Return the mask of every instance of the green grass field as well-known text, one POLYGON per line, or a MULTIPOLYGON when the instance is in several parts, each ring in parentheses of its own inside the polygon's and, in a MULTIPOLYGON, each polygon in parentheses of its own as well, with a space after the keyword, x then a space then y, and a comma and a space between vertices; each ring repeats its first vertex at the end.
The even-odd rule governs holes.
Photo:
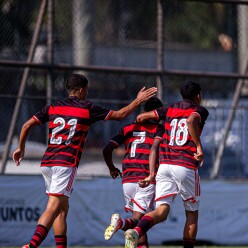
MULTIPOLYGON (((194 246, 197 248, 208 248, 206 247, 213 248, 228 248, 226 247, 231 248, 248 248, 248 246, 194 246)), ((150 246, 150 248, 182 248, 182 246, 169 246, 163 245, 165 246, 150 246)), ((100 248, 124 248, 124 246, 99 246, 99 247, 100 248)), ((94 246, 95 247, 91 246, 76 246, 71 248, 98 248, 98 247, 94 246)), ((57 248, 55 247, 45 247, 48 248, 57 248)), ((16 248, 18 247, 13 247, 16 248)))
MULTIPOLYGON (((205 247, 214 248, 248 248, 248 246, 194 246, 197 248, 207 248, 205 247)), ((182 248, 182 246, 168 246, 164 245, 166 246, 150 246, 150 248, 182 248)), ((97 246, 71 246, 71 248, 98 248, 97 246)), ((99 248, 123 248, 125 246, 99 246, 99 248)), ((49 248, 55 248, 57 247, 52 247, 42 246, 40 247, 49 248)), ((7 248, 20 248, 20 246, 18 247, 4 247, 7 248)), ((2 247, 1 245, 0 247, 2 247)))

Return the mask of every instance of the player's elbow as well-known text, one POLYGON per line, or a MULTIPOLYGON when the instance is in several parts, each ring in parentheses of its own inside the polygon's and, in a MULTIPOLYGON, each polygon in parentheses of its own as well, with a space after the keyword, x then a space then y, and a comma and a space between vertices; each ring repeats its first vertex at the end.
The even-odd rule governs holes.
POLYGON ((157 151, 153 148, 151 148, 149 157, 150 159, 154 159, 155 158, 156 160, 157 155, 157 151))
POLYGON ((113 145, 110 141, 103 149, 102 153, 103 153, 104 158, 109 157, 109 153, 110 154, 113 152, 114 148, 114 143, 113 145))
POLYGON ((196 115, 195 114, 191 114, 187 119, 186 122, 188 126, 191 125, 198 125, 199 121, 199 117, 196 115))
POLYGON ((38 125, 39 123, 32 118, 29 119, 29 120, 24 123, 22 127, 22 131, 28 131, 34 126, 38 125))
POLYGON ((139 123, 143 123, 144 120, 141 116, 137 116, 136 118, 136 122, 139 123))
POLYGON ((23 124, 22 128, 25 132, 26 131, 30 130, 31 126, 32 125, 28 122, 27 122, 23 124))
POLYGON ((187 118, 186 122, 188 126, 192 125, 194 122, 193 118, 187 118))
POLYGON ((119 120, 117 121, 122 120, 126 117, 126 113, 124 111, 118 110, 120 111, 114 111, 111 116, 111 119, 114 120, 119 120))
POLYGON ((121 114, 119 115, 117 115, 115 119, 115 120, 119 121, 124 119, 125 117, 125 115, 121 114))
POLYGON ((103 157, 105 158, 109 152, 109 150, 108 145, 104 147, 102 151, 103 157))

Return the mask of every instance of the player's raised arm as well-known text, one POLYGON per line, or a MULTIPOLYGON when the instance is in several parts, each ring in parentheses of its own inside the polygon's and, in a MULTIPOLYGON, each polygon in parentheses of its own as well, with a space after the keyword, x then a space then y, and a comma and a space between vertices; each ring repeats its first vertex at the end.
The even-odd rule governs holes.
POLYGON ((29 133, 31 128, 32 127, 38 124, 39 123, 32 118, 30 118, 27 122, 23 124, 20 135, 19 143, 18 147, 13 153, 12 158, 16 164, 17 166, 21 164, 20 163, 24 156, 25 150, 25 144, 29 133))
POLYGON ((155 95, 156 95, 157 89, 156 87, 152 87, 146 90, 144 86, 139 92, 135 100, 125 107, 117 111, 113 111, 111 115, 108 119, 111 120, 121 120, 125 118, 130 114, 142 103, 146 101, 155 95))
POLYGON ((117 168, 116 168, 114 164, 113 165, 112 154, 114 149, 118 148, 118 144, 117 146, 114 142, 110 141, 104 148, 103 151, 103 156, 107 166, 108 166, 110 174, 113 179, 117 178, 118 176, 122 177, 122 175, 121 171, 117 168))
POLYGON ((194 157, 199 161, 202 163, 199 165, 202 165, 204 161, 204 157, 203 150, 200 137, 199 121, 199 117, 197 114, 193 113, 187 118, 187 120, 188 130, 196 145, 197 151, 198 152, 194 153, 194 157))

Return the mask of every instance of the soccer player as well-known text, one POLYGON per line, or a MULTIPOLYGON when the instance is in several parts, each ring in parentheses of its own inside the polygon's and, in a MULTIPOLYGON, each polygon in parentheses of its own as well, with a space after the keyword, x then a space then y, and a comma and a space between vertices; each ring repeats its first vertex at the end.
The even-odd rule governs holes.
POLYGON ((144 235, 153 226, 163 221, 165 221, 169 213, 171 204, 177 195, 181 195, 185 207, 186 219, 183 236, 184 248, 193 248, 194 246, 197 233, 199 201, 200 199, 200 181, 198 173, 198 167, 202 165, 204 158, 203 150, 200 137, 203 127, 208 116, 208 111, 203 107, 199 105, 201 101, 201 89, 199 84, 191 81, 187 81, 181 86, 180 90, 183 100, 169 106, 164 106, 154 111, 140 114, 137 118, 137 122, 141 123, 148 119, 157 120, 164 120, 165 131, 160 148, 160 163, 156 179, 156 209, 142 217, 138 224, 134 229, 130 229, 125 232, 126 244, 126 248, 137 247, 138 239, 144 235))
MULTIPOLYGON (((112 215, 110 224, 105 231, 104 238, 108 240, 120 229, 125 231, 136 226, 141 218, 147 212, 152 210, 155 194, 155 182, 154 178, 158 165, 157 152, 155 152, 155 162, 153 167, 149 168, 149 156, 152 145, 157 140, 161 141, 164 133, 164 127, 156 121, 151 121, 149 120, 141 124, 137 123, 132 123, 123 127, 115 137, 113 137, 103 150, 104 159, 109 169, 111 175, 114 179, 119 176, 123 176, 122 180, 124 197, 126 203, 125 210, 132 212, 132 218, 123 220, 118 213, 112 215), (122 174, 119 169, 114 166, 112 159, 113 150, 117 148, 124 143, 126 152, 122 162, 122 174)), ((157 98, 151 98, 146 103, 144 107, 145 112, 150 111, 163 106, 162 102, 157 98)), ((138 246, 140 248, 149 248, 146 234, 139 239, 138 246)))
POLYGON ((48 198, 46 209, 40 217, 38 221, 37 226, 29 244, 23 246, 23 248, 34 248, 39 246, 46 237, 51 227, 53 227, 55 238, 57 248, 67 248, 67 226, 66 221, 69 205, 69 198, 72 192, 73 186, 76 176, 78 166, 81 156, 88 131, 90 127, 94 122, 102 120, 121 120, 126 117, 140 105, 140 104, 156 94, 157 89, 153 87, 147 90, 143 87, 138 94, 135 100, 125 107, 117 111, 105 109, 86 101, 88 93, 88 80, 83 75, 77 74, 73 74, 66 80, 66 87, 69 97, 44 108, 38 112, 22 126, 18 148, 14 152, 12 157, 18 166, 24 156, 26 140, 31 128, 37 125, 41 125, 47 122, 49 123, 49 139, 47 148, 41 162, 41 171, 45 181, 48 198))

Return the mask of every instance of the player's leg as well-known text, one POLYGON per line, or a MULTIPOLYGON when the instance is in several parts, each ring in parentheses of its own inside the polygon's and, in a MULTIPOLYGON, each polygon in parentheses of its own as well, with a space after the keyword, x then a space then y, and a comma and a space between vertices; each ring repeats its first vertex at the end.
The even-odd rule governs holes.
POLYGON ((146 233, 152 226, 157 224, 166 220, 170 210, 170 206, 173 202, 174 198, 177 194, 177 188, 175 184, 171 178, 170 179, 170 174, 169 165, 160 165, 156 178, 156 210, 150 212, 144 215, 137 226, 133 229, 130 229, 125 232, 126 244, 126 248, 137 247, 138 239, 146 233))
MULTIPOLYGON (((48 202, 47 205, 45 212, 41 215, 38 221, 38 223, 34 233, 29 243, 29 247, 31 248, 35 248, 39 246, 46 237, 54 221, 59 214, 61 205, 62 197, 54 196, 49 196, 48 202)), ((63 198, 68 198, 64 196, 63 198)))
MULTIPOLYGON (((34 247, 38 247, 46 237, 50 229, 49 227, 45 226, 38 222, 38 224, 30 241, 28 245, 22 247, 24 248, 29 247, 33 248, 34 247)), ((48 190, 51 186, 52 180, 53 170, 49 167, 41 167, 41 171, 43 175, 43 177, 45 181, 46 188, 46 192, 48 192, 48 190)), ((50 197, 49 197, 47 206, 50 200, 50 197)), ((53 224, 50 224, 50 228, 51 226, 53 224)), ((43 215, 45 213, 44 211, 43 215)))
POLYGON ((52 226, 53 226, 53 223, 60 213, 63 205, 66 204, 68 204, 68 197, 66 196, 56 196, 50 195, 49 198, 45 212, 42 214, 38 221, 38 224, 41 225, 45 226, 49 231, 52 226))
POLYGON ((155 225, 166 220, 170 210, 170 205, 168 204, 163 204, 156 208, 155 210, 148 213, 143 216, 136 227, 133 229, 128 229, 125 233, 125 248, 137 248, 141 238, 146 235, 146 234, 150 228, 155 225))
POLYGON ((153 211, 147 213, 139 222, 139 223, 135 229, 139 234, 140 237, 149 230, 152 226, 157 224, 166 220, 170 210, 170 206, 172 203, 176 195, 178 190, 176 185, 172 179, 171 178, 170 169, 170 165, 165 165, 161 164, 159 167, 156 178, 156 195, 155 199, 156 205, 156 209, 153 211))
MULTIPOLYGON (((114 213, 116 214, 112 214, 111 219, 110 225, 105 229, 104 236, 105 240, 108 240, 112 238, 115 233, 119 230, 127 230, 128 228, 132 228, 136 226, 138 222, 139 221, 131 218, 129 219, 122 219, 118 213, 114 213)), ((133 203, 132 199, 133 199, 138 189, 137 184, 138 183, 126 183, 124 184, 123 185, 123 190, 124 198, 126 203, 125 208, 126 211, 130 211, 133 212, 133 203)))
POLYGON ((45 212, 39 217, 38 224, 29 245, 30 248, 35 248, 39 246, 46 237, 55 220, 64 208, 64 206, 68 206, 68 197, 70 197, 76 176, 77 168, 75 167, 61 167, 56 166, 52 167, 41 167, 41 172, 42 172, 46 187, 46 192, 49 196, 48 202, 46 208, 45 212))
POLYGON ((187 211, 186 209, 186 220, 184 230, 184 234, 183 238, 184 248, 193 248, 195 244, 197 232, 198 226, 198 211, 187 211))
POLYGON ((186 220, 184 228, 183 238, 184 248, 193 248, 196 240, 197 231, 198 227, 198 213, 200 201, 200 180, 199 175, 197 170, 189 169, 184 167, 178 166, 174 166, 173 170, 175 175, 177 179, 179 191, 182 198, 184 202, 185 211, 186 215, 186 220))
MULTIPOLYGON (((61 220, 65 222, 64 218, 66 218, 68 210, 68 203, 70 195, 71 195, 76 176, 77 168, 75 167, 65 167, 55 166, 53 167, 41 167, 41 170, 46 183, 46 192, 49 196, 49 201, 48 201, 46 210, 39 219, 38 224, 44 225, 49 229, 52 227, 55 220, 60 213, 61 215, 61 220)), ((62 229, 65 227, 59 227, 62 229)), ((55 227, 56 229, 56 224, 55 227)))
POLYGON ((66 221, 69 208, 69 198, 72 192, 73 187, 75 180, 77 171, 77 167, 59 167, 55 168, 55 170, 56 174, 54 176, 53 184, 50 188, 50 193, 53 194, 59 194, 61 199, 60 211, 58 216, 56 218, 53 223, 53 229, 55 237, 56 247, 59 248, 66 248, 67 246, 67 223, 66 221))
MULTIPOLYGON (((137 211, 133 211, 132 219, 136 222, 136 225, 134 226, 127 226, 125 231, 129 229, 133 229, 138 223, 138 221, 145 215, 142 213, 137 211)), ((139 247, 137 248, 149 248, 147 234, 143 235, 143 236, 139 238, 137 246, 139 247)))
MULTIPOLYGON (((133 202, 133 214, 132 218, 135 222, 135 220, 140 220, 145 214, 149 212, 153 209, 155 194, 155 184, 151 184, 148 186, 143 188, 138 186, 138 190, 134 197, 133 202)), ((147 234, 146 233, 140 237, 137 244, 138 248, 147 248, 149 247, 147 234)), ((126 230, 134 228, 134 226, 127 226, 126 230)))
POLYGON ((118 230, 121 229, 122 225, 123 225, 123 221, 118 213, 114 213, 113 215, 112 213, 111 220, 109 226, 105 229, 104 236, 105 240, 107 240, 111 239, 118 230))
POLYGON ((54 221, 53 225, 53 229, 55 238, 56 246, 58 248, 66 248, 67 246, 67 222, 66 222, 69 206, 67 200, 67 204, 65 201, 65 204, 63 203, 60 213, 54 221))

